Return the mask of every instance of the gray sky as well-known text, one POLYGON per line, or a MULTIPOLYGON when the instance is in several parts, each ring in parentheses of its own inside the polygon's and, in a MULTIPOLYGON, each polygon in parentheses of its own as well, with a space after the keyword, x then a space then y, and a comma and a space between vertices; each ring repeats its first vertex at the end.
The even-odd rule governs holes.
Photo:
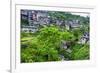
POLYGON ((86 17, 90 15, 91 14, 85 13, 73 13, 71 14, 78 15, 86 17))

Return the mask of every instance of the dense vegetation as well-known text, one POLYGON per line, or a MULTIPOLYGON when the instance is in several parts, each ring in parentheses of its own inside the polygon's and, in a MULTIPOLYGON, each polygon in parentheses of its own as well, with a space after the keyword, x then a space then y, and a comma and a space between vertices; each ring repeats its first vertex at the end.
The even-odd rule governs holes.
MULTIPOLYGON (((69 60, 84 60, 89 59, 89 44, 85 43, 86 44, 79 44, 78 42, 80 38, 85 31, 89 31, 86 29, 81 29, 81 28, 70 30, 72 31, 66 30, 63 26, 63 30, 61 27, 53 25, 49 26, 45 26, 39 29, 37 32, 33 33, 27 33, 21 32, 21 62, 29 63, 32 62, 39 62, 54 61, 69 60), (67 47, 68 48, 64 48, 63 42, 66 42, 67 46, 67 47)), ((66 47, 66 45, 64 46, 66 47)))

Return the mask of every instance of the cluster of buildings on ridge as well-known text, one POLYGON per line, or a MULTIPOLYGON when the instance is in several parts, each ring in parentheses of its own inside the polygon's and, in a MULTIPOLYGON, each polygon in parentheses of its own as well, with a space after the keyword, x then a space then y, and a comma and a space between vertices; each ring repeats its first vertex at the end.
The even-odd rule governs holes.
POLYGON ((62 21, 64 20, 53 19, 48 15, 48 11, 43 11, 29 10, 21 10, 21 19, 24 20, 25 20, 29 23, 27 24, 28 23, 24 24, 26 23, 21 23, 22 27, 21 30, 27 32, 33 32, 37 31, 38 27, 41 26, 46 25, 55 24, 59 26, 64 26, 69 29, 71 27, 72 28, 76 28, 80 26, 79 23, 80 25, 80 21, 76 19, 77 20, 66 20, 62 21))

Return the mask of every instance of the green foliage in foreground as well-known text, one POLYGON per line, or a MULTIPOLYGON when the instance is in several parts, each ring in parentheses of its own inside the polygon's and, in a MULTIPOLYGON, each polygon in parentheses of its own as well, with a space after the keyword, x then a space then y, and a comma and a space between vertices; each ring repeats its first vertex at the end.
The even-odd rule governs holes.
POLYGON ((73 33, 75 32, 68 31, 64 29, 62 30, 60 27, 52 25, 53 26, 47 26, 49 27, 45 26, 44 28, 41 28, 38 32, 34 33, 21 33, 21 62, 29 63, 32 62, 39 62, 54 61, 58 61, 62 60, 61 55, 64 56, 65 59, 71 60, 75 60, 88 59, 89 57, 89 45, 85 44, 84 45, 80 45, 75 42, 74 41, 80 37, 77 36, 81 35, 77 33, 77 35, 73 33), (70 48, 72 51, 71 53, 67 52, 66 49, 61 48, 61 44, 62 40, 66 41, 70 41, 74 42, 74 45, 70 44, 69 50, 70 48))
POLYGON ((74 48, 73 46, 73 50, 71 54, 71 58, 74 60, 84 60, 89 59, 90 55, 89 53, 90 53, 89 45, 85 44, 83 45, 77 44, 74 48))

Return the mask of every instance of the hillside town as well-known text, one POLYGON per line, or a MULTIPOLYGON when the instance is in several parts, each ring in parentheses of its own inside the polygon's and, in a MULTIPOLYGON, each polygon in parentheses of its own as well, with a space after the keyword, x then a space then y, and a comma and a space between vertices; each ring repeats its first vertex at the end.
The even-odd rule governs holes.
POLYGON ((21 18, 22 20, 26 20, 28 22, 23 24, 22 25, 22 31, 29 32, 33 32, 37 31, 38 27, 41 26, 46 25, 55 24, 59 26, 63 26, 67 28, 67 29, 72 28, 76 28, 80 27, 80 21, 78 19, 72 20, 65 20, 64 21, 62 20, 55 19, 54 21, 48 14, 48 11, 41 11, 27 10, 21 10, 21 18))
MULTIPOLYGON (((25 23, 21 23, 21 31, 23 32, 27 32, 25 33, 30 32, 32 32, 33 33, 39 30, 37 29, 41 26, 47 25, 54 24, 58 26, 62 26, 66 27, 67 30, 74 29, 81 27, 82 26, 81 23, 83 22, 77 19, 70 20, 66 20, 52 19, 50 15, 48 15, 48 11, 42 11, 36 10, 38 11, 34 10, 21 10, 21 20, 25 20, 23 22, 25 23)), ((80 42, 79 43, 81 42, 84 43, 89 40, 89 33, 87 32, 85 32, 81 38, 80 42)))
POLYGON ((89 26, 89 17, 78 15, 72 14, 71 12, 67 12, 51 11, 33 10, 22 10, 20 11, 21 29, 21 62, 36 62, 53 61, 62 61, 75 60, 79 60, 84 59, 82 60, 89 59, 90 57, 89 52, 90 48, 89 47, 90 43, 89 26))

